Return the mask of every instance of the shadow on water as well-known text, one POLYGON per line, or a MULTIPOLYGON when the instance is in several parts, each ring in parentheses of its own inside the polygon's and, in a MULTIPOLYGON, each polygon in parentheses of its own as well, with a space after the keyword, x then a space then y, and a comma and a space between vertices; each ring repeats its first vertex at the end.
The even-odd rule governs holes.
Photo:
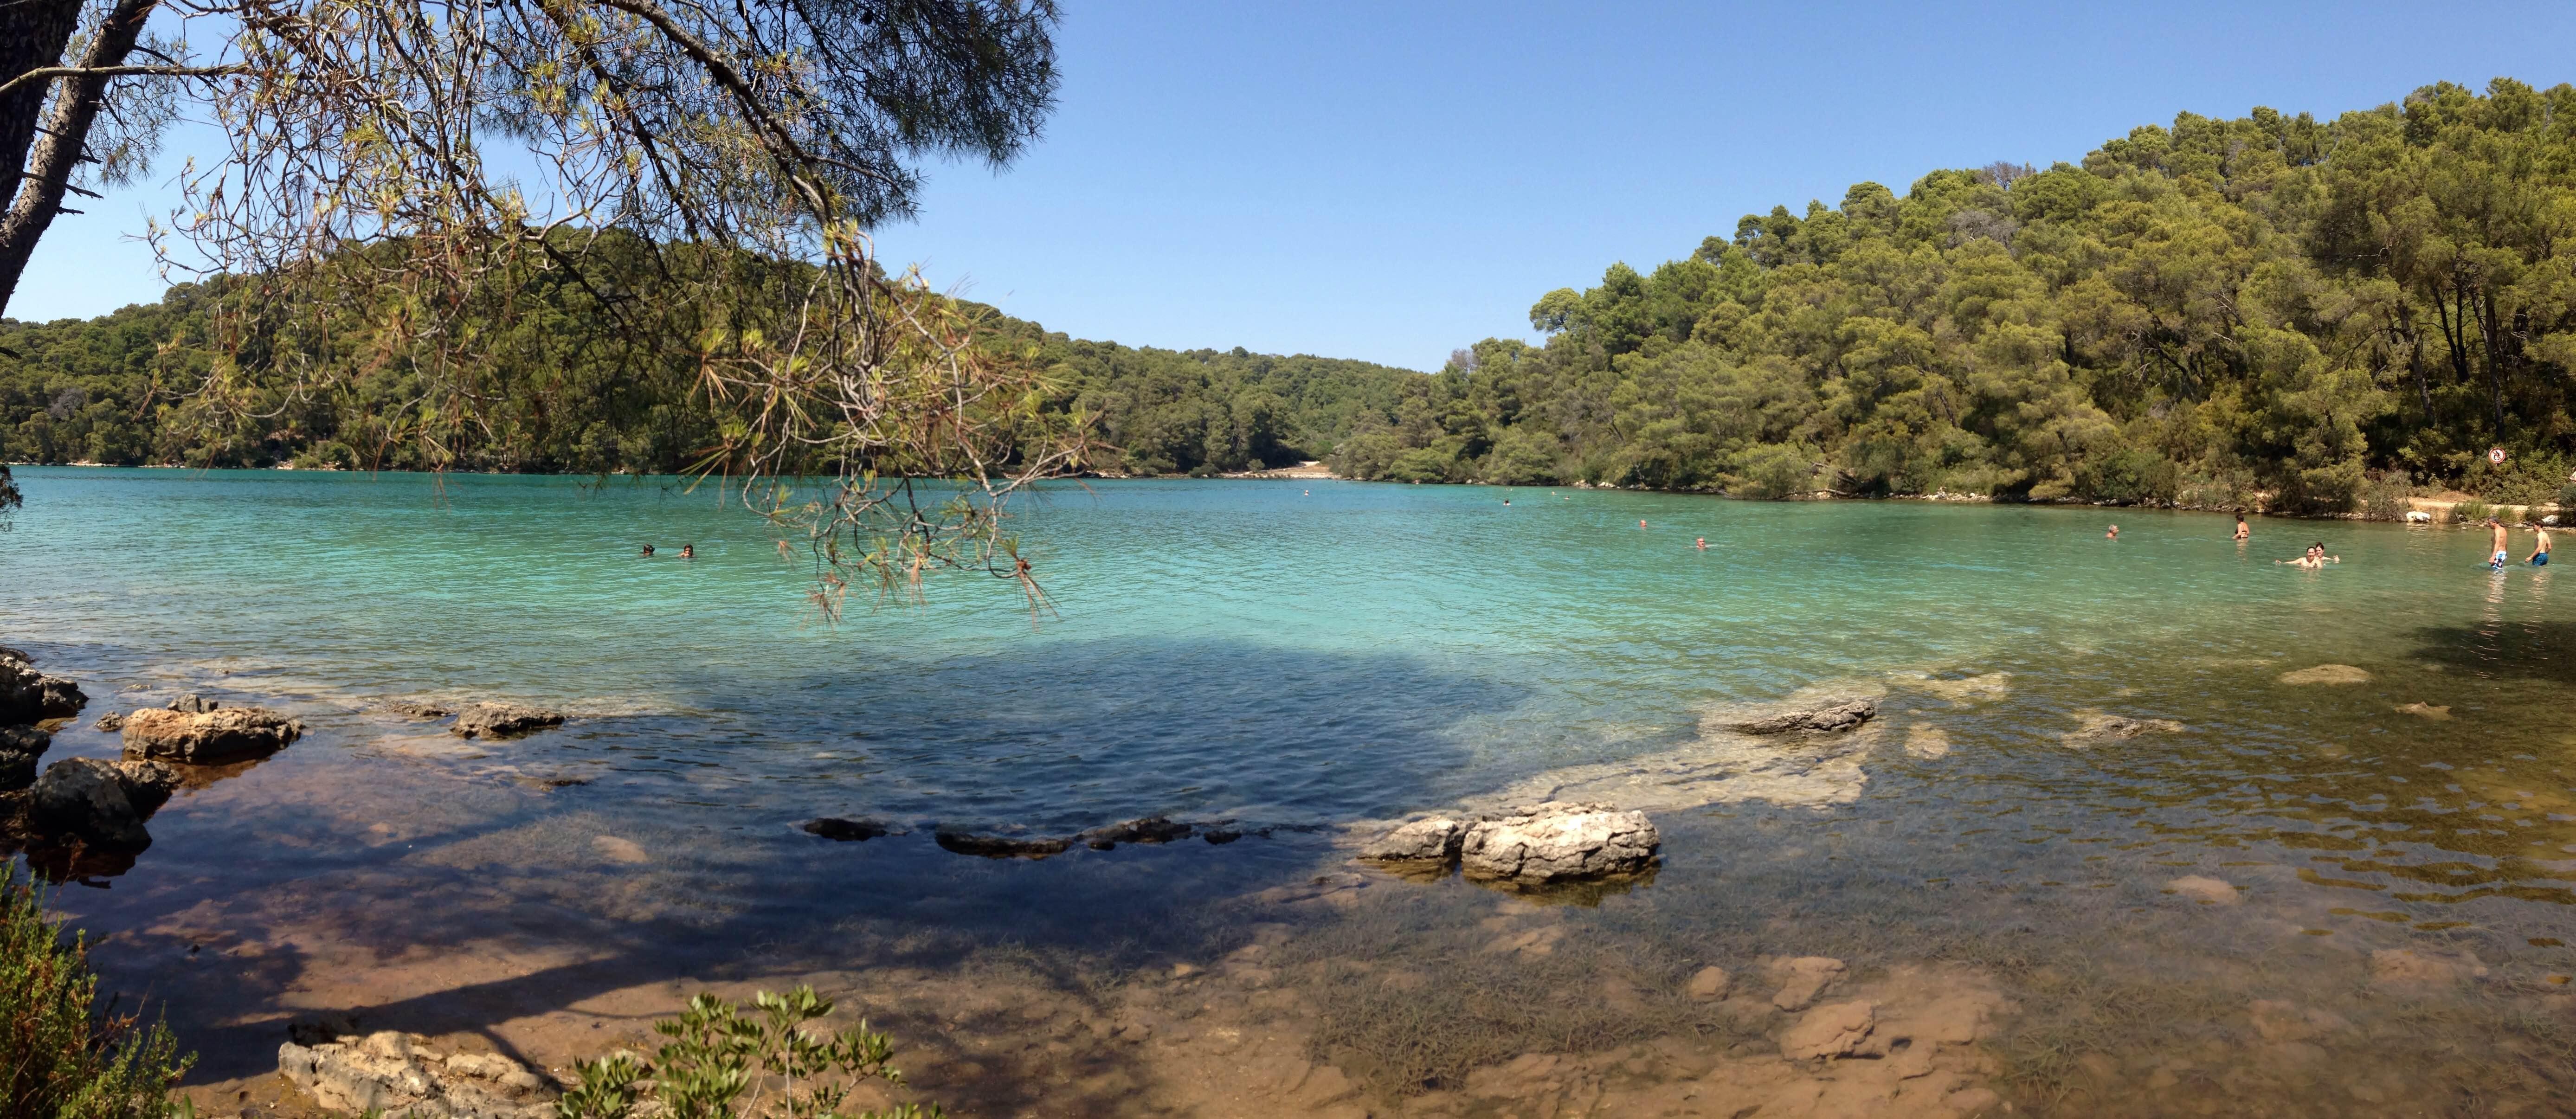
MULTIPOLYGON (((198 1083, 266 1074, 290 1017, 345 1014, 362 1028, 478 1032, 508 1051, 498 1025, 582 1011, 583 1027, 671 1007, 618 993, 811 972, 951 973, 1005 955, 1071 998, 1098 1003, 1099 978, 1230 948, 1246 934, 1229 900, 1312 882, 1329 841, 1293 830, 1216 845, 1196 841, 1075 851, 1042 862, 985 860, 940 851, 928 830, 839 844, 794 831, 794 820, 861 809, 913 821, 1064 832, 1136 816, 1269 815, 1246 823, 1313 823, 1410 810, 1466 766, 1456 720, 1510 706, 1509 690, 1398 654, 1340 655, 1211 642, 1044 644, 1038 654, 967 658, 877 678, 813 677, 787 691, 810 696, 756 726, 685 731, 631 719, 489 747, 497 756, 605 771, 592 783, 552 789, 511 782, 445 756, 415 757, 377 744, 383 725, 355 715, 317 720, 308 739, 244 777, 182 795, 154 821, 156 844, 114 890, 57 894, 78 922, 103 936, 98 961, 117 986, 155 1001, 202 1057, 198 1083), (811 744, 856 741, 865 748, 816 761, 811 744)), ((952 1021, 921 1019, 915 1036, 973 1033, 952 1021)), ((995 1066, 979 1091, 1007 1097, 1015 1080, 995 1066)))
POLYGON ((2418 645, 2411 655, 2427 662, 2472 672, 2484 676, 2539 680, 2576 686, 2576 623, 2553 621, 2519 620, 2490 622, 2474 626, 2438 626, 2417 628, 2408 635, 2418 645))

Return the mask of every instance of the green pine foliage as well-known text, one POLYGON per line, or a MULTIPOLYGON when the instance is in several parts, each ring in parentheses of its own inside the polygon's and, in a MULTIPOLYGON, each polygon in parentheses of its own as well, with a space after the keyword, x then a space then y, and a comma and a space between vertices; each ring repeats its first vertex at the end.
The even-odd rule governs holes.
POLYGON ((96 1003, 98 979, 88 968, 86 942, 47 918, 39 892, 13 869, 0 887, 0 1119, 162 1119, 174 1110, 169 1091, 191 1060, 177 1055, 173 1039, 159 1022, 144 1027, 135 1014, 119 1014, 96 1003))
POLYGON ((2483 95, 2447 83, 2328 122, 2261 109, 2237 120, 2180 115, 2170 128, 2142 126, 2072 164, 1933 171, 1900 195, 1874 182, 1852 186, 1837 207, 1776 208, 1647 273, 1614 264, 1593 289, 1548 292, 1530 311, 1544 346, 1490 339, 1464 351, 1342 440, 1336 461, 1347 474, 1396 480, 1598 484, 1767 496, 1956 493, 2011 499, 2269 506, 2287 511, 2340 512, 2389 503, 2390 479, 2460 487, 2504 502, 2550 501, 2576 465, 2576 422, 2567 411, 2576 368, 2576 89, 2494 81, 2483 95), (2498 445, 2512 456, 2501 470, 2485 458, 2498 445))

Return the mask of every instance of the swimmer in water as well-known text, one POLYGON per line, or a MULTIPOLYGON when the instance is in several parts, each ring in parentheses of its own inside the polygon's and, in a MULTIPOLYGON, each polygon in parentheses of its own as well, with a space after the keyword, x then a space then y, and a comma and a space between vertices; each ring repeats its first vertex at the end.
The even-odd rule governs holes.
POLYGON ((1641 530, 1648 527, 1647 520, 1641 519, 1639 523, 1641 530))
POLYGON ((694 551, 693 544, 684 544, 684 545, 679 557, 685 560, 694 558, 694 551))
POLYGON ((1695 547, 1699 550, 1705 550, 1707 546, 1704 537, 1699 537, 1695 539, 1695 547))
POLYGON ((2239 513, 2236 517, 2236 526, 2234 532, 2233 539, 2240 542, 2248 540, 2250 536, 2250 528, 2243 515, 2239 513))
POLYGON ((2117 524, 2113 524, 2108 527, 2106 534, 2106 539, 2116 540, 2118 536, 2119 530, 2117 524))
POLYGON ((2495 517, 2487 517, 2485 523, 2491 528, 2492 552, 2489 565, 2492 571, 2502 572, 2507 562, 2509 554, 2509 542, 2507 529, 2495 517))
POLYGON ((655 549, 653 545, 647 544, 642 547, 641 554, 641 558, 652 558, 655 553, 655 549))
POLYGON ((2536 544, 2534 550, 2525 562, 2536 567, 2548 565, 2551 542, 2547 525, 2533 525, 2533 530, 2536 535, 2536 544))

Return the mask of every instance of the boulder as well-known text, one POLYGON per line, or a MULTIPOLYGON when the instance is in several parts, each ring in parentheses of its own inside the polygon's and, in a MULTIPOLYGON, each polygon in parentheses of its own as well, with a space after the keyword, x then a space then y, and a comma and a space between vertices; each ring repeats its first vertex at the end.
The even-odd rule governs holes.
POLYGON ((426 702, 396 699, 382 699, 373 705, 376 709, 402 716, 421 719, 436 719, 446 717, 456 713, 451 709, 426 702))
POLYGON ((1836 701, 1822 706, 1790 711, 1734 724, 1732 729, 1745 734, 1768 735, 1796 732, 1843 732, 1855 729, 1878 713, 1875 700, 1861 698, 1836 701))
POLYGON ((1469 823, 1451 818, 1432 818, 1405 823, 1364 845, 1358 857, 1364 860, 1398 862, 1445 862, 1458 858, 1469 823))
POLYGON ((428 1047, 425 1039, 388 1031, 359 1038, 306 1044, 290 1040, 279 1048, 279 1072, 330 1111, 405 1119, 554 1119, 556 1091, 550 1081, 504 1056, 485 1053, 438 1053, 428 1047))
POLYGON ((66 678, 42 674, 23 658, 0 655, 0 725, 19 725, 74 716, 86 703, 86 697, 75 681, 66 678))
POLYGON ((152 842, 142 823, 179 785, 178 777, 170 768, 151 762, 112 762, 79 756, 56 761, 31 787, 27 812, 31 830, 43 836, 78 839, 87 845, 114 850, 140 851, 152 842))
POLYGON ((38 761, 50 745, 51 736, 49 732, 30 726, 0 727, 0 791, 11 791, 27 788, 35 781, 38 761))
POLYGON ((470 705, 459 712, 450 732, 466 738, 511 738, 562 725, 566 717, 559 712, 516 704, 483 702, 470 705))
POLYGON ((127 714, 120 729, 127 756, 206 766, 271 755, 300 737, 304 728, 299 720, 258 707, 212 709, 197 713, 171 709, 143 709, 127 714))
POLYGON ((1875 1027, 1874 1006, 1865 1000, 1820 1005, 1804 1015, 1782 1035, 1782 1054, 1793 1061, 1849 1055, 1857 1051, 1875 1027))
POLYGON ((801 831, 829 840, 846 842, 861 841, 893 834, 892 830, 884 823, 870 819, 817 818, 800 824, 801 831))
POLYGON ((1660 843, 1658 832, 1642 812, 1617 810, 1613 805, 1594 803, 1546 803, 1471 825, 1460 844, 1462 871, 1474 878, 1534 884, 1601 877, 1642 871, 1653 863, 1660 843))
POLYGON ((121 730, 123 722, 123 715, 115 712, 110 712, 101 715, 93 724, 93 729, 103 733, 116 733, 121 730))
POLYGON ((1073 840, 1069 838, 1031 838, 979 835, 941 830, 934 835, 937 846, 955 853, 991 858, 1020 858, 1039 859, 1064 852, 1071 847, 1073 840))
POLYGON ((1119 843, 1161 844, 1189 837, 1195 830, 1192 825, 1176 823, 1164 817, 1156 816, 1125 821, 1089 830, 1075 837, 1094 850, 1109 850, 1119 843))

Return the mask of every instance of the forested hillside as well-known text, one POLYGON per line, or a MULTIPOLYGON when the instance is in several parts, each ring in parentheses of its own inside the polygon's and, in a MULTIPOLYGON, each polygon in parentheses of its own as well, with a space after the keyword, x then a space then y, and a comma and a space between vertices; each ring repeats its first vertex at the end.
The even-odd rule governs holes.
MULTIPOLYGON (((179 285, 158 304, 132 306, 98 319, 35 324, 0 320, 0 461, 425 469, 669 473, 688 468, 716 443, 725 417, 709 408, 688 368, 639 365, 615 353, 605 325, 568 285, 492 332, 495 344, 516 355, 466 441, 422 439, 412 378, 362 345, 339 345, 323 360, 345 364, 344 375, 290 381, 283 373, 251 374, 260 398, 229 410, 255 417, 214 420, 190 398, 225 347, 210 341, 212 293, 201 285, 179 285)), ((1358 361, 1203 350, 1182 352, 1079 340, 986 310, 986 342, 1046 368, 1056 393, 1046 406, 1089 413, 1102 448, 1091 467, 1112 473, 1181 474, 1242 470, 1324 456, 1365 415, 1383 416, 1395 409, 1403 383, 1422 374, 1358 361)))
POLYGON ((1835 207, 1777 208, 1647 273, 1615 264, 1590 291, 1551 291, 1530 312, 1547 343, 1478 342, 1340 445, 1336 460, 1347 474, 1392 479, 1599 483, 1770 496, 1825 490, 1857 495, 1950 492, 2011 498, 2239 504, 2262 494, 2275 509, 2324 512, 2387 504, 2410 487, 2447 484, 2507 501, 2550 500, 2576 465, 2576 423, 2568 413, 2576 337, 2576 89, 2495 81, 2484 95, 2446 84, 2328 122, 2261 109, 2234 121, 2183 114, 2170 127, 2140 127, 2072 164, 1933 171, 1899 195, 1876 182, 1853 185, 1835 207), (2511 454, 2502 470, 2486 462, 2491 446, 2511 454))

